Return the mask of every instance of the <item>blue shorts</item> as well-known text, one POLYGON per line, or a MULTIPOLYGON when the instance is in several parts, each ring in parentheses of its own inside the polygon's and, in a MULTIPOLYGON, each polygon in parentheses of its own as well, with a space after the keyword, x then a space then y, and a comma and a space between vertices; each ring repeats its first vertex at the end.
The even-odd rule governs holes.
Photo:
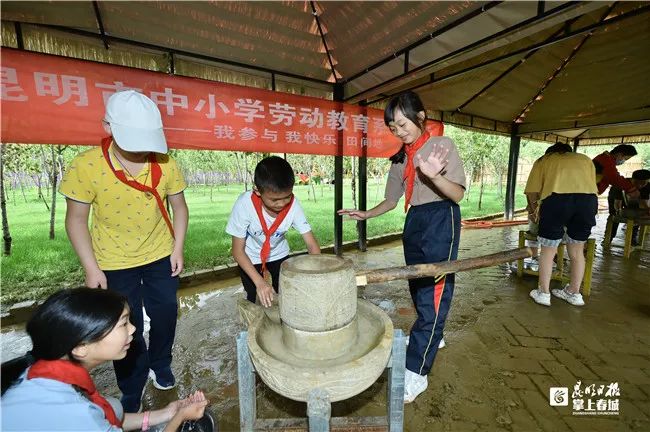
POLYGON ((539 232, 540 244, 544 246, 557 242, 556 246, 560 243, 565 233, 568 237, 568 242, 586 242, 590 236, 592 227, 596 225, 596 216, 598 208, 598 202, 596 194, 553 194, 543 199, 540 209, 539 232))

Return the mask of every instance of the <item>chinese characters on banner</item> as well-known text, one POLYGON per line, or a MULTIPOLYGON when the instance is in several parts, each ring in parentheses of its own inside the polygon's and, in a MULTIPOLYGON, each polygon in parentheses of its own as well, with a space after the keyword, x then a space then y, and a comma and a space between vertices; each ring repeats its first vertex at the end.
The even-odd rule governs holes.
POLYGON ((603 384, 594 384, 582 386, 581 381, 578 381, 574 387, 571 397, 572 401, 573 415, 619 415, 619 409, 620 389, 617 381, 607 385, 603 384))
MULTIPOLYGON (((114 92, 133 88, 149 97, 159 106, 168 143, 172 148, 232 150, 255 152, 299 153, 331 155, 338 154, 377 157, 387 157, 399 150, 400 144, 384 125, 382 111, 370 108, 289 94, 117 66, 3 48, 1 72, 2 142, 83 145, 98 145, 105 134, 101 125, 105 103, 114 92)), ((442 135, 442 123, 432 122, 430 130, 433 135, 442 135)))

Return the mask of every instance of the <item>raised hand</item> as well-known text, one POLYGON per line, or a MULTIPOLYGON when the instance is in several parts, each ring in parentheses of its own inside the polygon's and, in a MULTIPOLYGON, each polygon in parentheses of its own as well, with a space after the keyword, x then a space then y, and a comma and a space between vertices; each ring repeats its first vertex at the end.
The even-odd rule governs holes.
POLYGON ((415 167, 420 169, 420 171, 428 177, 432 179, 434 178, 442 172, 448 163, 447 156, 450 150, 441 145, 435 145, 427 158, 423 159, 420 154, 416 154, 414 161, 415 167))

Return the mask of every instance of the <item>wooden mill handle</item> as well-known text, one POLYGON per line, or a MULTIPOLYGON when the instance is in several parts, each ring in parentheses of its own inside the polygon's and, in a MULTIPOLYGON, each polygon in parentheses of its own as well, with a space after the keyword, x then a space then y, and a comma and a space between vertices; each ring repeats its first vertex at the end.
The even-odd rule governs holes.
POLYGON ((467 259, 429 264, 420 264, 374 270, 362 273, 356 276, 356 282, 357 286, 363 286, 372 283, 384 282, 401 279, 411 279, 425 277, 433 277, 468 270, 487 267, 506 262, 510 262, 533 256, 532 250, 528 247, 520 248, 467 259))

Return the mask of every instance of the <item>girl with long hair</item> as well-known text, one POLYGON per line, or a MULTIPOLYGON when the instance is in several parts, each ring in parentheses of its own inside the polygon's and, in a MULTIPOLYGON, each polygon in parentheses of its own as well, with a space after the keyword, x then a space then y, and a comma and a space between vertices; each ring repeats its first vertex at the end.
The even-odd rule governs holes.
MULTIPOLYGON (((460 233, 460 210, 458 203, 463 197, 465 189, 465 173, 456 146, 450 138, 431 136, 426 127, 426 111, 422 102, 417 94, 409 91, 392 98, 383 112, 385 124, 402 143, 401 149, 389 159, 392 163, 387 182, 384 201, 368 211, 342 209, 337 212, 341 215, 348 215, 355 220, 363 220, 381 215, 395 208, 402 195, 405 195, 405 210, 407 214, 402 237, 406 264, 433 263, 457 259, 460 233)), ((417 312, 417 318, 410 332, 406 364, 404 401, 410 403, 429 386, 427 377, 432 367, 438 348, 444 346, 443 331, 453 294, 455 275, 451 274, 435 278, 424 278, 409 280, 410 293, 417 312)))
POLYGON ((2 431, 112 431, 147 430, 149 426, 167 423, 163 431, 176 431, 183 421, 201 418, 208 402, 202 392, 198 391, 187 398, 170 403, 163 409, 144 412, 122 414, 123 410, 118 400, 113 398, 104 398, 98 391, 90 375, 91 370, 104 362, 125 358, 136 328, 129 322, 129 306, 124 297, 112 291, 99 289, 80 288, 59 291, 48 298, 37 310, 27 324, 26 329, 32 341, 33 349, 24 356, 2 365, 2 431))

